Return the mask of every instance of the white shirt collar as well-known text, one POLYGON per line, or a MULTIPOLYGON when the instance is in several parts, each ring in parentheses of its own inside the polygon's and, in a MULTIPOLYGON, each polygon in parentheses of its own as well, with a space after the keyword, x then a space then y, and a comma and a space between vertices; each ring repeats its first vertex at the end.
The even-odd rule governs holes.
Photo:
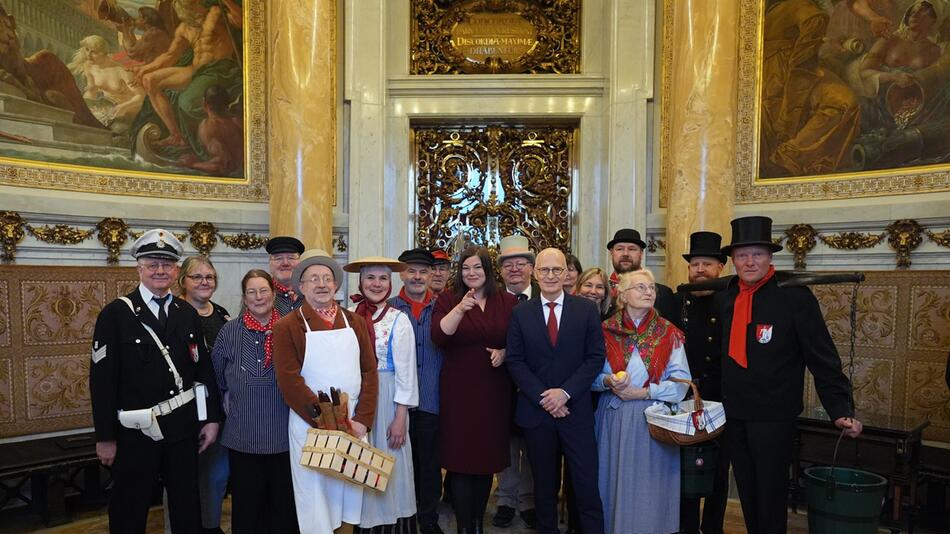
POLYGON ((520 293, 516 293, 512 291, 506 287, 506 292, 507 290, 509 294, 516 295, 523 294, 530 300, 532 297, 532 287, 530 283, 529 284, 525 290, 524 290, 520 293))
POLYGON ((548 299, 542 295, 541 296, 542 306, 546 307, 549 302, 553 302, 560 306, 563 306, 565 295, 564 291, 562 290, 557 298, 553 300, 548 299))
MULTIPOLYGON (((140 282, 139 287, 139 291, 142 298, 145 303, 148 304, 151 302, 153 297, 157 297, 162 298, 162 295, 156 295, 149 290, 144 284, 140 282)), ((166 292, 165 295, 171 294, 170 292, 166 292)))

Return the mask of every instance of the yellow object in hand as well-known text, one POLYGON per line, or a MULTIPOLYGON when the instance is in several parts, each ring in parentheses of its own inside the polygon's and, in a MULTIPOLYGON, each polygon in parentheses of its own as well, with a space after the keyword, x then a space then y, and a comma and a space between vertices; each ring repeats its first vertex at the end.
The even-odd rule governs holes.
POLYGON ((626 375, 626 371, 622 370, 617 372, 614 375, 614 379, 618 381, 623 380, 626 375))

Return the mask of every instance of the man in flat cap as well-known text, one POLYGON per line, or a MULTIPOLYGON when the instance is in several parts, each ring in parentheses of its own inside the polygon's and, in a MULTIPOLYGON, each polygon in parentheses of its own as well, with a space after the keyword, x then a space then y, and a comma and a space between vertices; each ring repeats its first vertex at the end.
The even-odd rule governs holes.
POLYGON ((300 307, 304 300, 292 288, 291 280, 293 272, 299 261, 300 256, 305 250, 304 244, 298 239, 288 236, 274 236, 267 241, 265 248, 269 255, 269 271, 273 278, 275 286, 275 308, 281 317, 300 307))
MULTIPOLYGON (((616 298, 616 288, 620 274, 640 270, 642 266, 643 251, 646 247, 646 243, 642 240, 640 234, 636 229, 622 228, 616 232, 612 240, 607 243, 607 249, 609 250, 614 271, 610 276, 609 281, 611 292, 611 299, 616 298)), ((674 292, 667 286, 657 283, 654 307, 662 317, 670 320, 675 313, 674 292)))
MULTIPOLYGON (((675 296, 676 314, 668 319, 684 332, 686 353, 691 374, 703 400, 721 401, 721 320, 714 306, 714 290, 702 291, 678 291, 675 296)), ((718 450, 713 491, 705 500, 702 510, 702 523, 700 529, 700 499, 682 497, 680 503, 680 532, 687 533, 721 534, 728 495, 728 459, 720 439, 718 450)), ((721 236, 713 232, 700 231, 690 235, 690 250, 682 256, 688 263, 688 279, 691 284, 719 278, 727 258, 721 251, 721 236)))
POLYGON ((450 274, 451 268, 451 260, 447 253, 439 248, 431 250, 434 261, 431 269, 432 273, 429 288, 436 297, 446 288, 450 274))
POLYGON ((171 232, 158 229, 145 232, 132 246, 140 283, 136 290, 107 304, 98 316, 93 339, 90 370, 90 389, 99 460, 106 466, 112 466, 113 487, 109 508, 110 532, 144 533, 154 485, 161 479, 167 492, 171 529, 175 534, 201 531, 197 476, 198 454, 215 441, 221 417, 219 395, 211 362, 205 346, 197 312, 185 301, 173 297, 169 290, 176 276, 183 245, 171 232))
POLYGON ((388 304, 410 316, 415 338, 419 396, 418 407, 409 410, 409 432, 412 448, 418 523, 421 534, 442 534, 438 522, 438 509, 442 488, 441 465, 438 452, 439 414, 439 380, 443 356, 441 350, 432 342, 431 333, 432 314, 437 295, 430 287, 435 256, 423 247, 403 251, 398 260, 408 266, 400 274, 403 284, 400 294, 389 299, 388 304))

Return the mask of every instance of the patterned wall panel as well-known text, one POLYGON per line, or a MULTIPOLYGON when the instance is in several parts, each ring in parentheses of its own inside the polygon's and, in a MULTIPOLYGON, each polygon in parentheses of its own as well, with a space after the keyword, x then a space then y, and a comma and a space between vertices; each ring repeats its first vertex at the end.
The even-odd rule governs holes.
MULTIPOLYGON (((950 442, 950 395, 944 377, 950 345, 950 271, 890 271, 886 272, 868 272, 866 282, 861 284, 858 291, 854 371, 854 397, 859 412, 930 420, 930 425, 924 432, 925 439, 950 442)), ((824 312, 826 322, 839 350, 846 373, 851 373, 848 364, 851 285, 831 285, 812 288, 824 312)), ((805 399, 807 409, 820 406, 810 377, 805 399)))
POLYGON ((134 268, 106 267, 19 266, 4 265, 0 267, 0 438, 92 426, 88 386, 90 342, 98 312, 105 304, 134 287, 137 278, 134 268))

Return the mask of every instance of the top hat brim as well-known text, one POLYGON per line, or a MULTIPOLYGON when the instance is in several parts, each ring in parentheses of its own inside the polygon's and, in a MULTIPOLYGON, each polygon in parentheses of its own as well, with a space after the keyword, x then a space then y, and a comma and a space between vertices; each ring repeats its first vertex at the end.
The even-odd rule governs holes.
POLYGON ((721 263, 726 263, 728 257, 721 251, 717 250, 715 251, 702 251, 692 252, 688 254, 683 254, 682 257, 688 262, 695 257, 709 257, 713 258, 717 260, 721 263))
POLYGON ((606 248, 609 250, 613 248, 616 244, 621 243, 632 243, 638 245, 642 249, 646 249, 647 245, 644 241, 638 239, 626 238, 619 239, 614 239, 608 242, 606 248))
POLYGON ((525 259, 532 263, 534 263, 536 256, 533 252, 528 251, 526 252, 512 252, 498 256, 497 261, 500 263, 507 259, 520 257, 525 259))

